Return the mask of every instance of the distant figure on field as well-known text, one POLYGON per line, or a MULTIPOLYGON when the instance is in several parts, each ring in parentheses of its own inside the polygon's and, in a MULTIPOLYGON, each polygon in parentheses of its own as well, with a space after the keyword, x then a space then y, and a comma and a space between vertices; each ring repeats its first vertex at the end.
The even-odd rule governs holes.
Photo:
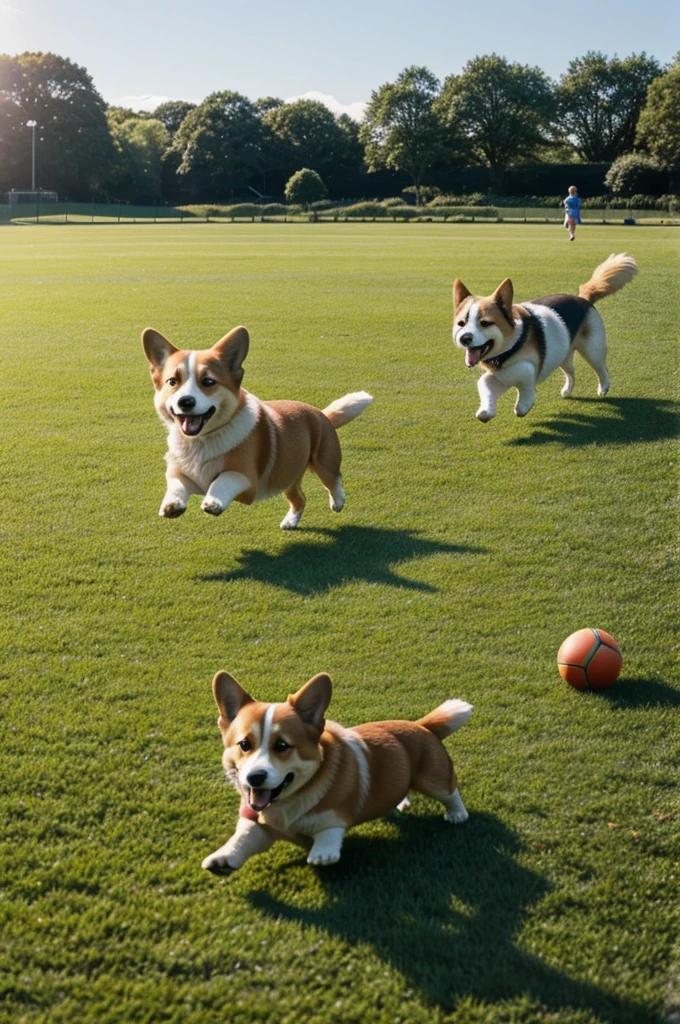
POLYGON ((563 203, 565 210, 565 218, 564 225, 569 231, 569 240, 573 241, 575 237, 576 226, 581 223, 580 214, 581 200, 578 196, 578 189, 574 186, 570 186, 568 190, 568 194, 563 203))

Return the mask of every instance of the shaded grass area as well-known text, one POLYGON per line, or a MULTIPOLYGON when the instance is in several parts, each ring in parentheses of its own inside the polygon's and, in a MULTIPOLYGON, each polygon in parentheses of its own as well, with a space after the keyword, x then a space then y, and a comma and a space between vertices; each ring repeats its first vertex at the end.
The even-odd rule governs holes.
POLYGON ((677 337, 671 327, 680 304, 668 283, 680 244, 674 232, 585 228, 571 247, 558 229, 491 226, 273 226, 140 226, 116 229, 8 228, 0 234, 5 443, 0 452, 2 480, 2 808, 0 919, 0 1019, 38 1021, 381 1021, 593 1024, 662 1022, 669 1014, 677 971, 677 652, 673 630, 677 593, 677 337), (444 824, 434 803, 417 797, 410 812, 363 826, 349 835, 340 865, 310 869, 295 848, 282 843, 225 882, 201 873, 200 862, 233 828, 238 802, 222 781, 210 679, 224 666, 260 699, 279 700, 320 669, 334 676, 331 716, 346 725, 381 717, 419 717, 449 696, 475 704, 473 719, 450 743, 471 820, 459 829, 444 824), (178 345, 204 347, 240 321, 252 332, 244 385, 263 398, 296 397, 322 406, 349 390, 368 389, 376 403, 342 432, 347 508, 335 518, 317 481, 308 479, 308 508, 296 535, 279 532, 281 498, 211 519, 193 502, 181 521, 160 521, 164 443, 138 334, 154 325, 178 345), (492 424, 478 424, 475 379, 450 343, 450 285, 454 275, 484 294, 510 273, 520 299, 577 286, 608 253, 630 248, 642 266, 639 279, 601 307, 610 338, 611 398, 598 402, 594 374, 579 362, 575 398, 561 401, 557 376, 542 386, 530 417, 518 421, 506 396, 492 424), (624 649, 624 674, 612 690, 593 695, 573 692, 556 675, 555 654, 564 635, 586 624, 609 629, 624 649))

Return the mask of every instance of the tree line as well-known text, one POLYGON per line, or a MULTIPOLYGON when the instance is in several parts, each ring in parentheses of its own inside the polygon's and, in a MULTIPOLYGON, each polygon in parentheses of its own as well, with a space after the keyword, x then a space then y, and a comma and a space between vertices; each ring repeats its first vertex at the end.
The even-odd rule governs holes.
POLYGON ((513 63, 495 54, 471 58, 460 72, 441 81, 426 67, 410 67, 372 93, 363 123, 335 115, 320 102, 303 99, 290 103, 271 96, 252 100, 235 91, 216 91, 197 104, 180 101, 164 102, 149 114, 105 104, 86 69, 50 52, 0 56, 0 191, 30 186, 32 137, 26 122, 35 122, 37 187, 54 190, 71 199, 95 198, 122 201, 214 202, 246 194, 250 188, 265 196, 282 196, 287 181, 303 168, 316 172, 333 198, 372 194, 387 181, 408 180, 417 202, 458 168, 485 168, 491 192, 505 193, 510 171, 519 164, 584 163, 610 165, 610 186, 616 190, 680 192, 680 53, 668 67, 643 52, 620 59, 592 51, 573 60, 557 83, 539 68, 513 63))

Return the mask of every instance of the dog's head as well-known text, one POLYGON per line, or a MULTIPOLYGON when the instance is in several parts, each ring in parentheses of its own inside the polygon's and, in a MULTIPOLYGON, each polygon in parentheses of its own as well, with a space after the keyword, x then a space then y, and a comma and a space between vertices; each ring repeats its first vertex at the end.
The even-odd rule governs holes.
POLYGON ((473 296, 459 278, 455 280, 453 288, 454 311, 453 338, 456 345, 465 350, 466 356, 466 365, 470 367, 477 365, 482 359, 491 358, 504 350, 515 329, 512 310, 513 292, 512 282, 508 277, 498 287, 491 296, 485 297, 473 296))
POLYGON ((240 386, 244 374, 243 363, 248 351, 249 337, 247 330, 241 326, 233 329, 211 348, 204 350, 179 350, 156 330, 149 328, 142 333, 142 344, 150 366, 151 375, 155 390, 155 406, 162 421, 169 427, 176 423, 184 436, 191 438, 214 431, 231 420, 239 407, 240 386))
POLYGON ((320 738, 325 726, 325 712, 331 699, 332 685, 328 674, 317 674, 283 703, 264 703, 254 700, 228 672, 220 671, 213 678, 213 693, 219 712, 218 724, 224 743, 223 763, 227 776, 254 811, 262 812, 278 799, 287 799, 303 787, 318 771, 322 758, 320 738))

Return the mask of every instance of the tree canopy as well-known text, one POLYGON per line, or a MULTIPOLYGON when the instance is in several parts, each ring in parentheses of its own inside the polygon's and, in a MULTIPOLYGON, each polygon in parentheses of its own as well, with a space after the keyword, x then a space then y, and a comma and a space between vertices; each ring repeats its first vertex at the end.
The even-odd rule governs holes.
POLYGON ((450 134, 449 145, 454 153, 467 154, 473 161, 486 164, 492 171, 499 184, 507 167, 521 159, 532 158, 540 147, 545 144, 554 113, 553 87, 551 82, 541 69, 510 62, 495 54, 470 59, 459 75, 450 76, 445 81, 437 107, 450 134))
POLYGON ((434 107, 440 88, 439 80, 425 67, 412 66, 402 71, 395 82, 385 84, 372 93, 366 112, 365 120, 358 137, 364 142, 367 166, 372 170, 382 167, 405 171, 412 179, 416 192, 416 201, 420 202, 420 190, 424 176, 442 153, 442 139, 441 124, 434 107))
POLYGON ((570 62, 567 73, 562 76, 556 93, 560 131, 571 140, 580 156, 585 160, 595 162, 606 162, 631 151, 635 142, 637 122, 645 102, 649 85, 664 72, 657 60, 644 54, 633 54, 623 60, 617 57, 609 58, 600 52, 590 51, 586 55, 570 62))
POLYGON ((642 111, 638 124, 637 137, 639 142, 646 145, 650 151, 671 173, 671 180, 668 186, 672 189, 680 187, 680 54, 678 54, 669 70, 664 76, 656 78, 649 86, 646 105, 642 111))
POLYGON ((99 186, 108 177, 117 158, 106 118, 106 105, 94 86, 86 70, 70 61, 50 53, 25 53, 18 56, 0 55, 0 188, 29 187, 31 180, 31 141, 27 121, 36 121, 36 185, 77 195, 89 192, 99 186))
POLYGON ((194 192, 211 192, 216 197, 230 196, 237 189, 244 188, 262 166, 262 125, 254 104, 237 92, 225 91, 211 94, 198 106, 189 112, 182 122, 174 138, 173 148, 181 157, 177 172, 194 192))

